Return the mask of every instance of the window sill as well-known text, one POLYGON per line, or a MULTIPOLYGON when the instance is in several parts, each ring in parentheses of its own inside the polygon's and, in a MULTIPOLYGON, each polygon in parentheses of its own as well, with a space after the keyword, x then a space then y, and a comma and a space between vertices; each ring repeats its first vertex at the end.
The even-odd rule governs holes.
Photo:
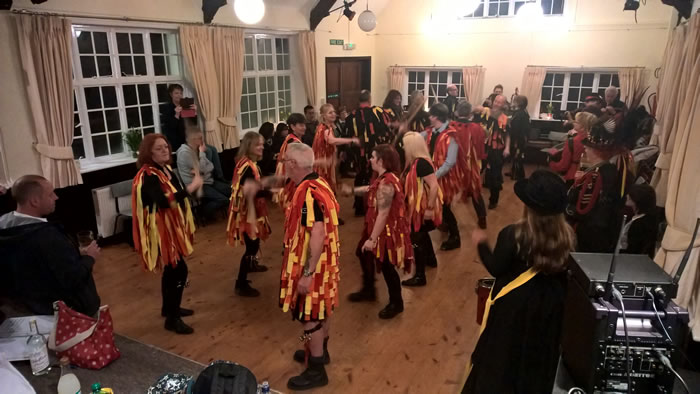
POLYGON ((107 159, 102 159, 88 160, 84 159, 79 161, 80 165, 80 173, 82 174, 122 165, 134 163, 136 162, 136 158, 133 158, 130 154, 128 155, 118 156, 107 159))

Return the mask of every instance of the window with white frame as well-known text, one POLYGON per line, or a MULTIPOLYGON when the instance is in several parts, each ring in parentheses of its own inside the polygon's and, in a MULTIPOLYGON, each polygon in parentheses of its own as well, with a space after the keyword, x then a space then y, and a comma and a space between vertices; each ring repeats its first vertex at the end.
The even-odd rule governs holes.
POLYGON ((133 28, 73 25, 73 36, 74 138, 72 147, 75 159, 82 159, 87 163, 108 162, 131 157, 123 141, 123 133, 130 129, 136 129, 145 134, 162 131, 159 119, 159 106, 169 101, 167 86, 172 83, 182 83, 182 62, 178 37, 176 31, 133 28))
POLYGON ((574 110, 582 106, 586 97, 594 93, 604 97, 605 89, 611 86, 620 87, 617 71, 609 71, 580 70, 582 71, 550 71, 546 74, 542 89, 540 102, 539 113, 548 113, 550 104, 553 112, 561 112, 574 110))
POLYGON ((245 36, 244 74, 242 90, 240 118, 241 129, 245 132, 251 130, 257 130, 262 123, 267 122, 277 123, 285 120, 291 114, 292 104, 291 71, 289 38, 255 34, 245 36))
POLYGON ((456 84, 458 91, 458 98, 465 98, 464 87, 462 81, 462 71, 461 70, 408 70, 407 92, 409 95, 416 90, 422 91, 427 98, 426 103, 426 108, 428 108, 437 102, 441 102, 447 95, 447 86, 451 84, 456 84))
POLYGON ((468 18, 489 18, 496 17, 515 16, 520 7, 527 3, 539 3, 543 10, 543 15, 563 15, 564 9, 564 0, 480 0, 480 4, 472 14, 464 16, 468 18))

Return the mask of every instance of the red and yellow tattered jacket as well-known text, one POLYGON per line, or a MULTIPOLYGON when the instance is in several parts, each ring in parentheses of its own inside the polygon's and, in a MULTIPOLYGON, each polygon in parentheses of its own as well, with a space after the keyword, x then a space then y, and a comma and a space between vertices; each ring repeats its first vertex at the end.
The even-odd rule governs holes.
MULTIPOLYGON (((404 186, 406 201, 406 215, 407 221, 414 231, 418 232, 424 221, 425 212, 428 206, 428 199, 429 195, 427 185, 423 178, 417 176, 417 164, 419 159, 415 159, 411 165, 407 169, 404 174, 404 186)), ((443 199, 442 192, 438 186, 438 194, 433 211, 433 223, 438 227, 442 222, 442 213, 443 199)))
MULTIPOLYGON (((433 162, 436 169, 439 169, 446 161, 450 141, 453 137, 458 146, 458 151, 457 160, 454 166, 445 175, 438 179, 439 184, 443 194, 444 203, 449 204, 452 200, 465 187, 465 178, 469 172, 469 167, 465 150, 461 143, 456 131, 450 124, 448 127, 437 135, 437 139, 433 154, 433 162)), ((435 138, 433 134, 433 127, 426 129, 426 142, 429 147, 431 144, 431 139, 435 138)))
POLYGON ((284 254, 281 276, 279 304, 283 311, 295 310, 298 297, 303 297, 298 301, 303 302, 303 308, 299 309, 298 320, 325 319, 331 315, 334 307, 338 305, 339 259, 339 249, 338 218, 339 206, 329 185, 324 179, 320 178, 303 180, 296 188, 288 214, 285 219, 284 254), (304 267, 309 257, 311 232, 315 222, 313 205, 315 201, 323 212, 324 218, 325 236, 323 250, 315 271, 309 293, 303 296, 297 295, 297 285, 302 276, 304 267), (306 205, 306 220, 302 223, 303 209, 306 205))
POLYGON ((179 258, 192 254, 195 226, 189 200, 185 199, 183 208, 175 199, 176 188, 165 173, 154 166, 144 165, 135 176, 132 188, 132 204, 134 216, 132 227, 135 249, 139 254, 145 269, 152 271, 161 271, 166 264, 176 265, 179 258), (161 189, 170 204, 170 208, 164 209, 156 205, 144 206, 142 198, 142 188, 145 176, 156 176, 159 180, 161 189))
POLYGON ((267 239, 270 233, 270 228, 268 219, 266 202, 264 197, 255 197, 255 224, 249 223, 248 218, 249 209, 247 200, 243 193, 243 185, 240 180, 248 169, 252 170, 255 180, 260 182, 260 172, 256 164, 249 157, 243 157, 238 161, 234 170, 227 225, 227 241, 229 245, 235 246, 237 240, 240 244, 244 244, 243 234, 245 233, 252 240, 259 238, 263 240, 267 239))
MULTIPOLYGON (((413 249, 410 237, 410 229, 406 213, 405 198, 401 184, 397 176, 389 172, 385 172, 370 185, 367 195, 367 211, 365 219, 366 229, 366 235, 371 235, 378 215, 377 196, 379 188, 382 184, 391 186, 395 191, 389 213, 383 231, 379 234, 374 252, 375 256, 379 262, 387 255, 391 264, 399 268, 403 268, 405 272, 409 272, 413 256, 413 249)), ((377 263, 377 270, 382 269, 377 263)))
MULTIPOLYGON (((462 152, 466 155, 465 159, 466 165, 462 180, 462 198, 465 200, 471 197, 480 195, 482 186, 481 177, 481 166, 482 160, 486 157, 484 144, 485 136, 483 128, 477 123, 470 122, 466 123, 458 121, 454 121, 449 124, 456 130, 457 140, 460 146, 460 155, 462 152)), ((463 161, 458 157, 458 164, 463 161)))
POLYGON ((336 189, 335 164, 335 155, 336 147, 328 142, 327 139, 328 135, 333 133, 333 130, 328 126, 322 123, 318 125, 314 139, 312 148, 314 153, 314 159, 321 164, 314 164, 314 171, 327 181, 334 193, 336 189))
MULTIPOLYGON (((275 175, 278 177, 284 177, 286 176, 284 160, 286 156, 286 151, 289 144, 294 143, 303 143, 297 136, 290 132, 287 136, 280 149, 277 159, 277 163, 275 175)), ((277 201, 282 209, 285 210, 291 201, 295 186, 293 182, 287 182, 280 190, 276 196, 277 201)))

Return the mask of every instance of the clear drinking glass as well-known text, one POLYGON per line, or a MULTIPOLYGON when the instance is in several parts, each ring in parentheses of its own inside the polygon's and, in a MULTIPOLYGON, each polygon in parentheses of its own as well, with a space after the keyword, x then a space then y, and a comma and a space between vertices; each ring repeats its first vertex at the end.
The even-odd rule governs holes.
POLYGON ((85 230, 83 231, 79 231, 77 234, 77 238, 80 248, 87 248, 94 240, 93 232, 89 230, 85 230))

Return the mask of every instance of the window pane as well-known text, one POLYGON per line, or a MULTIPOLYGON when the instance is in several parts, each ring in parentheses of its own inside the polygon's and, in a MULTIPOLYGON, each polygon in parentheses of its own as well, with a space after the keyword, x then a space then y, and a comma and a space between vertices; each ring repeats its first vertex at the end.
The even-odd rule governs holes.
POLYGON ((165 62, 165 57, 163 56, 154 56, 153 59, 154 71, 155 75, 161 76, 163 75, 167 75, 166 67, 165 62))
POLYGON ((542 99, 551 100, 551 96, 552 90, 550 87, 543 87, 542 92, 542 99))
POLYGON ((245 61, 245 71, 250 71, 254 69, 254 60, 253 56, 246 56, 245 61))
POLYGON ((144 52, 144 47, 143 38, 142 34, 131 34, 132 52, 138 54, 143 54, 144 52))
POLYGON ((151 106, 142 106, 141 109, 142 125, 147 126, 151 126, 154 124, 154 120, 153 113, 151 106))
POLYGON ((123 145, 123 141, 122 134, 120 131, 119 133, 115 133, 109 134, 109 142, 111 154, 115 154, 124 152, 123 145))
POLYGON ((126 108, 127 127, 130 128, 137 128, 141 126, 138 107, 133 107, 135 108, 126 108))
POLYGON ((446 83, 447 83, 447 79, 448 73, 446 72, 440 72, 439 75, 439 83, 443 84, 446 83))
POLYGON ((583 76, 582 82, 582 86, 588 87, 592 87, 593 86, 594 76, 596 74, 592 73, 584 73, 583 76))
POLYGON ((247 97, 243 97, 241 101, 241 112, 248 112, 249 110, 247 97))
POLYGON ((249 99, 249 106, 251 111, 256 111, 257 109, 257 102, 255 98, 255 96, 249 96, 248 101, 249 99))
POLYGON ((489 11, 488 15, 491 16, 496 16, 498 13, 498 3, 490 3, 489 6, 489 11))
POLYGON ((151 127, 147 127, 142 130, 144 135, 150 134, 155 132, 155 128, 151 127))
POLYGON ((552 14, 555 15, 561 15, 563 14, 564 0, 553 0, 552 3, 552 14))
POLYGON ((542 0, 541 3, 543 11, 543 12, 545 15, 549 15, 551 14, 552 6, 552 0, 542 0))
POLYGON ((121 127, 119 115, 119 111, 117 110, 107 110, 109 111, 105 111, 108 131, 116 131, 121 129, 121 127))
POLYGON ((147 70, 146 66, 145 57, 143 56, 134 56, 135 74, 144 76, 147 75, 147 70))
POLYGON ((129 40, 129 34, 127 33, 116 33, 116 37, 118 53, 123 54, 127 54, 131 53, 131 50, 129 40))
POLYGON ((502 16, 507 16, 509 11, 509 3, 505 2, 500 4, 499 15, 502 16))
POLYGON ((620 87, 619 79, 618 78, 618 74, 613 74, 612 79, 612 86, 620 87))
POLYGON ((90 32, 84 31, 77 31, 77 40, 79 53, 84 54, 88 54, 93 53, 92 37, 90 32))
POLYGON ((611 75, 609 74, 602 74, 600 75, 599 86, 602 87, 606 87, 610 86, 611 80, 611 75))
POLYGON ((569 102, 573 101, 574 102, 580 101, 579 99, 580 89, 578 88, 571 88, 569 89, 568 100, 569 102))
POLYGON ((123 88, 124 101, 126 106, 138 105, 137 95, 136 93, 136 89, 134 85, 124 85, 123 88))
POLYGON ((72 148, 74 155, 74 159, 79 159, 85 157, 85 151, 84 147, 83 140, 82 138, 74 138, 72 144, 72 148))
POLYGON ((93 148, 95 157, 105 156, 109 154, 108 146, 107 143, 107 139, 105 135, 98 136, 92 136, 93 148))
POLYGON ((250 128, 250 125, 249 114, 245 113, 246 114, 242 114, 241 117, 243 128, 244 130, 250 128))
POLYGON ((102 111, 97 111, 93 112, 88 112, 88 116, 90 127, 91 132, 94 134, 101 133, 105 131, 104 119, 102 111))
POLYGON ((568 102, 567 105, 566 109, 567 111, 571 111, 575 110, 579 107, 579 103, 577 102, 568 102))
POLYGON ((542 85, 547 86, 551 86, 553 82, 553 74, 551 73, 547 73, 545 77, 544 84, 542 85))
POLYGON ((170 99, 168 92, 167 84, 163 83, 157 85, 157 90, 158 102, 161 103, 169 101, 170 99))
POLYGON ((168 75, 179 75, 181 74, 180 69, 180 57, 178 56, 167 56, 168 75))
POLYGON ((95 53, 102 54, 109 54, 109 46, 108 44, 107 33, 103 32, 93 32, 94 45, 95 53))
POLYGON ((92 78, 97 76, 97 72, 95 64, 94 56, 81 56, 80 59, 82 74, 83 78, 92 78))
POLYGON ((150 104, 151 102, 150 87, 148 84, 139 84, 138 86, 139 100, 140 104, 150 104))
POLYGON ((163 35, 158 33, 150 33, 150 37, 152 53, 157 53, 159 54, 164 53, 163 42, 163 35))
POLYGON ((75 113, 74 116, 74 137, 79 137, 82 135, 80 119, 79 114, 75 113))
POLYGON ((554 85, 559 86, 563 86, 564 82, 564 74, 563 74, 558 73, 554 75, 554 85))
POLYGON ((577 87, 581 86, 581 81, 582 77, 581 73, 571 73, 570 82, 570 86, 577 86, 577 87))
POLYGON ((87 109, 95 109, 102 108, 102 104, 100 96, 99 88, 95 87, 84 88, 86 105, 87 109))
POLYGON ((102 87, 102 96, 104 108, 115 108, 118 106, 117 101, 116 92, 116 88, 113 86, 102 87))
POLYGON ((581 99, 578 101, 583 101, 585 98, 586 97, 591 95, 592 93, 592 88, 582 88, 581 91, 581 99))
POLYGON ((553 88, 553 99, 556 100, 562 100, 563 88, 553 88))
POLYGON ((245 44, 245 53, 248 54, 253 54, 253 39, 249 37, 250 38, 245 38, 244 42, 245 44))
POLYGON ((110 58, 109 56, 96 56, 99 73, 99 76, 112 76, 112 69, 111 65, 110 58))
POLYGON ((119 59, 121 74, 124 76, 130 76, 134 75, 132 60, 131 56, 120 56, 119 59))

